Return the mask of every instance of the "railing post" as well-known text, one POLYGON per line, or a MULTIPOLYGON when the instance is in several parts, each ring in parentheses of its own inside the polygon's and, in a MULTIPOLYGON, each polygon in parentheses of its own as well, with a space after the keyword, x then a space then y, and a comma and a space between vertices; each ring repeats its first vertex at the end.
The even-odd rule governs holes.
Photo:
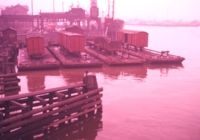
POLYGON ((84 91, 82 92, 87 92, 91 90, 97 89, 98 87, 97 80, 95 75, 88 75, 88 73, 86 70, 85 75, 83 79, 84 87, 84 91))

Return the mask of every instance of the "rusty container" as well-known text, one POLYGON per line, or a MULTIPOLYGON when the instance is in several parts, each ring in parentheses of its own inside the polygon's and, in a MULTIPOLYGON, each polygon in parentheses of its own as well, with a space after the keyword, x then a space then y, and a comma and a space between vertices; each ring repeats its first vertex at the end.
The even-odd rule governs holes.
POLYGON ((120 42, 124 42, 124 32, 122 31, 118 31, 120 32, 117 32, 116 36, 116 40, 120 42))
POLYGON ((3 37, 3 41, 4 41, 9 44, 16 43, 17 41, 17 31, 16 30, 11 28, 8 28, 2 31, 3 37))
POLYGON ((132 32, 132 39, 130 44, 131 44, 137 47, 147 47, 148 45, 148 33, 143 31, 136 31, 132 32))
POLYGON ((148 45, 148 33, 144 31, 140 31, 128 30, 121 30, 123 31, 119 31, 117 34, 117 41, 121 41, 128 44, 132 45, 136 47, 147 47, 148 45))
POLYGON ((26 41, 27 47, 27 51, 29 56, 33 58, 38 57, 42 57, 44 54, 45 48, 44 41, 44 37, 43 37, 39 34, 29 34, 31 35, 27 35, 26 41))
POLYGON ((63 35, 63 47, 69 51, 71 53, 79 53, 84 50, 85 42, 85 37, 83 35, 75 33, 68 32, 64 32, 62 33, 63 35))

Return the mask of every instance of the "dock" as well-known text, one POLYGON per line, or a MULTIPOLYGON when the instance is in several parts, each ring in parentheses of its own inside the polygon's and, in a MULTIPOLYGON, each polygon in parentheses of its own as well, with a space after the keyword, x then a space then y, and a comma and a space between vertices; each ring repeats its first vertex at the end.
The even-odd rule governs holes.
POLYGON ((157 51, 149 49, 135 50, 135 49, 131 47, 126 47, 128 48, 123 48, 122 51, 129 54, 130 55, 140 58, 146 61, 145 62, 145 63, 150 64, 180 64, 186 59, 180 56, 170 54, 169 51, 157 51))
POLYGON ((60 62, 62 67, 67 68, 75 68, 92 67, 102 67, 103 63, 99 60, 89 54, 85 52, 82 52, 78 57, 77 55, 73 55, 68 52, 64 49, 62 50, 60 46, 48 46, 48 49, 55 58, 60 62))
POLYGON ((86 47, 85 49, 87 53, 88 53, 99 59, 105 63, 106 64, 112 66, 117 66, 122 65, 120 66, 127 65, 140 65, 144 63, 144 60, 140 58, 136 57, 125 52, 122 52, 120 49, 115 51, 115 53, 110 53, 101 51, 91 47, 86 47))
POLYGON ((49 51, 45 48, 44 56, 40 58, 34 59, 33 59, 28 56, 27 49, 25 48, 23 48, 19 50, 18 61, 18 62, 17 66, 19 71, 32 70, 39 70, 54 69, 58 69, 60 66, 60 62, 55 59, 49 51))
MULTIPOLYGON (((102 102, 101 98, 102 96, 101 92, 103 89, 98 87, 97 81, 95 75, 90 75, 86 73, 82 81, 75 83, 68 84, 67 86, 38 91, 34 92, 4 97, 0 99, 0 139, 7 139, 20 137, 21 139, 25 135, 33 134, 31 136, 32 139, 37 132, 42 131, 48 133, 53 129, 56 130, 63 126, 69 126, 74 123, 81 122, 87 118, 96 118, 97 114, 102 113, 102 102)), ((74 128, 70 128, 71 130, 74 128)))

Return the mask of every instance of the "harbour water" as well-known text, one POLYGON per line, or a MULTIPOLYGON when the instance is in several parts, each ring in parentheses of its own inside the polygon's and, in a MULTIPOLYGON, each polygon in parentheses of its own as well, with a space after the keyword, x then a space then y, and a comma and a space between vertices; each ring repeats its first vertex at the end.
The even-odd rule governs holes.
MULTIPOLYGON (((149 32, 149 48, 156 50, 169 50, 170 53, 182 56, 186 58, 182 65, 163 65, 141 66, 115 67, 107 67, 92 69, 70 69, 43 71, 26 72, 20 73, 19 77, 21 80, 20 84, 21 88, 20 94, 26 93, 30 91, 34 91, 66 85, 72 82, 76 82, 81 80, 86 70, 97 75, 98 85, 104 88, 103 95, 103 110, 101 122, 101 129, 93 130, 94 121, 88 124, 90 128, 88 133, 84 133, 82 139, 109 140, 164 140, 200 140, 200 101, 200 73, 199 75, 200 66, 199 59, 200 61, 200 42, 199 38, 200 34, 200 27, 176 27, 136 26, 126 26, 126 28, 131 28, 135 30, 143 30, 149 32)), ((57 135, 62 140, 67 139, 62 135, 57 135)))

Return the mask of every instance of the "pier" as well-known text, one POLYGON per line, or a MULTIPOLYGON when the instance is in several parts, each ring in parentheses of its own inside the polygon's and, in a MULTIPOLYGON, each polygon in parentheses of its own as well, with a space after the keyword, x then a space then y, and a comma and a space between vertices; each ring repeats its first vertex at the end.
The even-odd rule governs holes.
POLYGON ((84 77, 82 82, 72 83, 67 86, 55 88, 34 92, 24 94, 9 96, 0 99, 0 138, 7 138, 7 139, 15 137, 26 134, 33 133, 38 130, 48 130, 57 128, 62 125, 69 125, 73 122, 82 121, 80 120, 84 118, 93 117, 98 113, 102 111, 102 103, 101 99, 102 95, 100 92, 104 89, 98 87, 95 75, 88 75, 87 72, 84 77))

